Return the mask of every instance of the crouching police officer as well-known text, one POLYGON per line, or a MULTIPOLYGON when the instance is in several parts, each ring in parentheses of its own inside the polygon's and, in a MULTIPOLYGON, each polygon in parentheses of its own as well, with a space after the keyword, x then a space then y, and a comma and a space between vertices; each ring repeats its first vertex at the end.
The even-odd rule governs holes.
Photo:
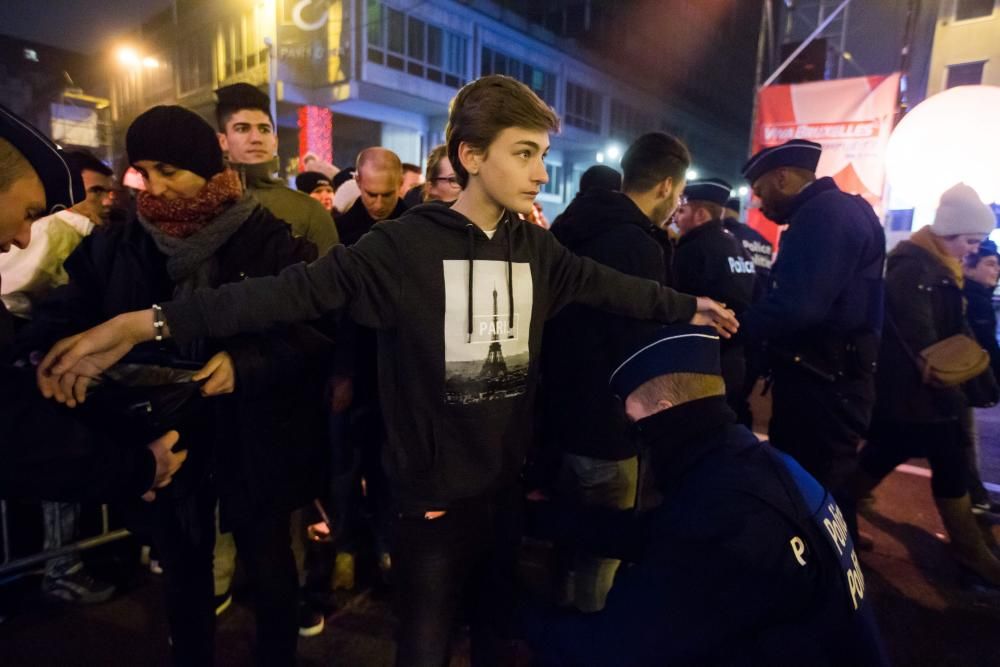
POLYGON ((833 498, 791 458, 758 441, 749 430, 737 424, 723 397, 718 336, 708 328, 681 325, 662 328, 615 371, 610 382, 638 431, 661 503, 653 510, 636 513, 607 510, 569 515, 548 503, 536 503, 535 516, 541 531, 634 563, 620 570, 602 612, 586 614, 527 609, 523 619, 523 633, 543 665, 662 665, 666 664, 827 665, 887 665, 866 591, 862 572, 842 515, 833 498))

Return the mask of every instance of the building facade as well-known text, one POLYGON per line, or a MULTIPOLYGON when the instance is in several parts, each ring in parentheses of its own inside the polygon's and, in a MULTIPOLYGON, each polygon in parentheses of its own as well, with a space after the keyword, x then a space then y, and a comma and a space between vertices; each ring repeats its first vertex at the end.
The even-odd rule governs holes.
POLYGON ((931 55, 927 89, 927 97, 957 85, 977 85, 981 84, 1000 86, 1000 3, 995 0, 946 0, 941 3, 935 30, 931 55))
MULTIPOLYGON (((311 150, 341 166, 349 165, 362 148, 378 144, 396 151, 403 161, 422 164, 431 147, 443 141, 449 103, 461 85, 481 75, 504 73, 523 81, 558 112, 564 129, 554 138, 548 160, 550 180, 538 198, 551 218, 574 196, 581 173, 600 160, 614 165, 630 141, 649 130, 669 130, 706 149, 701 160, 695 150, 696 166, 720 174, 715 156, 733 148, 720 138, 718 126, 632 82, 642 77, 620 71, 577 46, 576 40, 560 36, 501 5, 485 0, 248 0, 224 3, 203 0, 177 0, 173 7, 142 26, 129 44, 131 50, 115 77, 111 95, 118 136, 138 113, 154 104, 181 103, 212 119, 214 88, 243 80, 272 92, 279 129, 279 150, 285 170, 294 171, 296 157, 311 150)), ((727 167, 734 172, 746 148, 738 145, 727 167)))

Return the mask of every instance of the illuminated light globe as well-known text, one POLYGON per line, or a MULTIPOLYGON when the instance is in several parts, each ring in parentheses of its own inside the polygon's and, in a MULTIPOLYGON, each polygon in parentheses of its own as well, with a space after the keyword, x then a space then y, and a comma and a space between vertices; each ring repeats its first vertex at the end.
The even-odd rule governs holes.
POLYGON ((1000 202, 1000 86, 958 86, 930 97, 912 109, 895 128, 888 143, 886 162, 887 175, 891 188, 892 208, 936 208, 942 193, 957 183, 963 182, 975 189, 985 203, 1000 202))

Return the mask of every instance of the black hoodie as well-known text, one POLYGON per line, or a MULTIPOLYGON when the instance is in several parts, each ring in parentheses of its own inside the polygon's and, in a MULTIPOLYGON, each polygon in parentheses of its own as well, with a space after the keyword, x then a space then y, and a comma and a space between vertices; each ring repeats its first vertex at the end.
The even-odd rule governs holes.
POLYGON ((668 322, 689 320, 696 311, 696 298, 661 287, 656 281, 632 278, 566 251, 547 231, 507 214, 502 218, 492 239, 462 215, 442 206, 422 205, 407 212, 400 220, 382 222, 351 247, 337 246, 317 262, 290 267, 275 277, 251 279, 216 290, 199 290, 193 297, 162 306, 173 335, 181 342, 200 336, 221 337, 239 332, 265 329, 279 322, 309 321, 328 311, 344 308, 355 323, 379 329, 379 391, 387 433, 384 461, 402 512, 445 508, 462 500, 483 495, 510 483, 519 474, 530 433, 530 417, 544 321, 573 301, 634 317, 668 322))
MULTIPOLYGON (((637 454, 621 403, 608 389, 608 378, 649 325, 641 321, 616 315, 584 305, 571 304, 546 325, 542 359, 543 446, 573 454, 608 460, 621 460, 637 454)), ((619 192, 596 191, 576 197, 551 230, 556 239, 571 251, 627 274, 660 281, 665 271, 662 249, 649 233, 652 223, 629 197, 619 192)))

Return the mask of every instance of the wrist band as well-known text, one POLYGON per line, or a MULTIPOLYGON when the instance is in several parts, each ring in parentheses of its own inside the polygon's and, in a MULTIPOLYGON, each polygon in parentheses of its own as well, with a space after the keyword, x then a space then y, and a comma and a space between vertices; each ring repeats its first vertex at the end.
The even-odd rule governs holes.
POLYGON ((154 340, 158 342, 163 340, 163 330, 165 323, 161 306, 154 304, 151 306, 153 313, 153 320, 154 340))

